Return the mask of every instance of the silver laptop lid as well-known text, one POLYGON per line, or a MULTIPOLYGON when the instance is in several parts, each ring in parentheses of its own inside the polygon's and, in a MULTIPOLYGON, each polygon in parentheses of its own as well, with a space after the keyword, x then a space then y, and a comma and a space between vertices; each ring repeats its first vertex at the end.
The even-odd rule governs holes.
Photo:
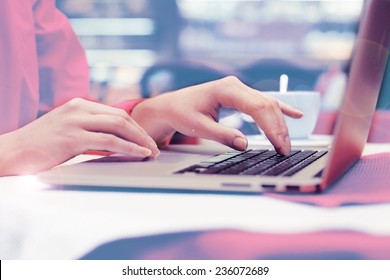
POLYGON ((330 155, 329 161, 324 173, 323 181, 321 185, 322 189, 333 182, 338 178, 353 164, 359 159, 366 143, 370 128, 372 118, 375 111, 377 101, 389 52, 390 38, 390 0, 366 0, 363 7, 359 29, 352 59, 346 92, 343 102, 339 112, 335 130, 335 137, 330 155))

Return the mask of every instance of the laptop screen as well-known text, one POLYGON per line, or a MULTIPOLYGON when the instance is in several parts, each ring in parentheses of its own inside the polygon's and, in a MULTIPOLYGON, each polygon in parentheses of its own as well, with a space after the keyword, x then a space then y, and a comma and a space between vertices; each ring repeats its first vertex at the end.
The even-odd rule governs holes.
POLYGON ((342 105, 339 113, 335 131, 335 136, 328 166, 324 174, 323 186, 330 184, 343 173, 355 162, 360 158, 362 151, 367 140, 372 118, 375 111, 377 101, 389 53, 390 33, 390 0, 367 0, 364 5, 361 17, 358 36, 355 45, 347 87, 342 105))

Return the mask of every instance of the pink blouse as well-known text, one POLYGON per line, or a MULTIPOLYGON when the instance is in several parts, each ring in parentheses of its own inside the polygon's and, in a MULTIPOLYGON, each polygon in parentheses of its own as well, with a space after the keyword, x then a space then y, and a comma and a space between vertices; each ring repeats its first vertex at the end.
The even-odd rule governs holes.
POLYGON ((88 67, 84 51, 65 16, 55 7, 55 0, 0 0, 0 134, 14 130, 32 121, 37 118, 39 109, 46 110, 62 104, 75 97, 89 98, 89 78, 88 67))

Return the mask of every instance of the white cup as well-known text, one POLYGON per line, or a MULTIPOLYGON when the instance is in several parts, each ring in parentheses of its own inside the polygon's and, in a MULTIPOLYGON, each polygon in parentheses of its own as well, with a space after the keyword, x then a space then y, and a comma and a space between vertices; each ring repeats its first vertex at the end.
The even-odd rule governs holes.
POLYGON ((285 115, 285 120, 288 128, 290 139, 307 139, 312 134, 317 122, 319 114, 321 107, 321 97, 319 92, 313 91, 289 91, 285 93, 279 92, 261 92, 264 94, 272 96, 281 101, 303 112, 304 114, 301 118, 297 119, 292 118, 285 115))

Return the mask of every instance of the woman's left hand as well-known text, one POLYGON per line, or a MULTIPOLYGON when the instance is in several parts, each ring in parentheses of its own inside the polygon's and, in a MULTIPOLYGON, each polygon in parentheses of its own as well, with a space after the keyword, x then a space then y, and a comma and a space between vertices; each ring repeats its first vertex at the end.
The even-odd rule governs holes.
POLYGON ((232 108, 251 116, 262 129, 279 154, 289 155, 291 147, 288 131, 284 118, 284 114, 294 118, 300 118, 303 114, 298 110, 292 107, 247 86, 235 77, 227 77, 222 79, 186 88, 149 99, 137 105, 132 112, 132 116, 158 144, 163 145, 177 131, 187 136, 204 138, 216 141, 238 150, 246 150, 248 141, 243 133, 236 129, 225 127, 218 123, 218 112, 221 107, 232 108))

